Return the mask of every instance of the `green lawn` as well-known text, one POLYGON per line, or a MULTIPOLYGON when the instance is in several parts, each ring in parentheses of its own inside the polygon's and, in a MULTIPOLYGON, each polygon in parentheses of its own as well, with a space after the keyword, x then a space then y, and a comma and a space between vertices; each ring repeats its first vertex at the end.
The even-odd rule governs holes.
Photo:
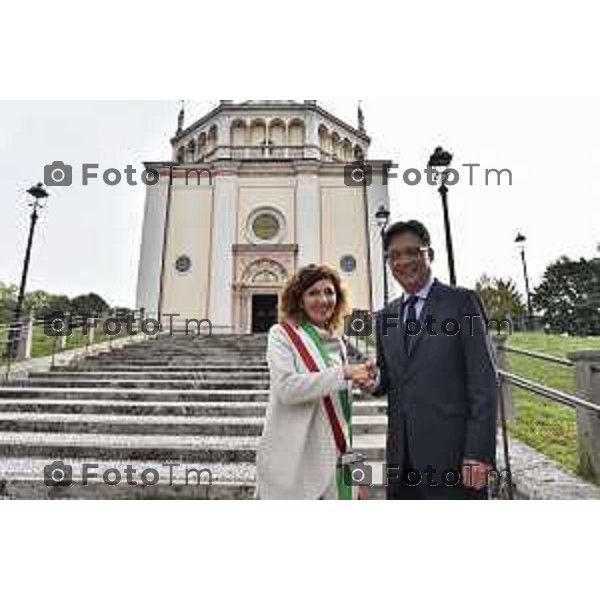
MULTIPOLYGON (((543 399, 537 395, 518 389, 513 389, 516 409, 516 422, 510 425, 511 434, 553 459, 571 471, 586 476, 579 468, 575 410, 543 399)), ((576 391, 574 369, 547 363, 531 358, 509 354, 509 371, 515 374, 573 395, 576 391)), ((580 350, 600 349, 600 338, 572 338, 536 333, 534 334, 515 334, 509 341, 510 346, 566 359, 568 353, 580 350)))
MULTIPOLYGON (((35 325, 33 329, 32 354, 32 358, 47 356, 51 355, 54 347, 58 350, 57 342, 58 344, 58 339, 54 337, 50 337, 45 334, 43 325, 35 325)), ((88 338, 82 334, 81 330, 74 330, 72 334, 66 338, 65 350, 75 349, 86 345, 88 338)), ((6 343, 6 333, 2 332, 0 336, 0 345, 2 349, 0 352, 0 364, 7 362, 3 356, 6 343)), ((94 343, 99 343, 111 339, 99 329, 97 329, 95 337, 94 343)), ((111 337, 113 339, 127 335, 125 327, 120 335, 111 337)))

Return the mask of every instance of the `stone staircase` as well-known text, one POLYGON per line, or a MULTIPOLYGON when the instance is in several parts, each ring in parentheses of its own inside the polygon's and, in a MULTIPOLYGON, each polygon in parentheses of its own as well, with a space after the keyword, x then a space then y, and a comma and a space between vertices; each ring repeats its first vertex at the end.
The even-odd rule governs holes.
MULTIPOLYGON (((0 388, 0 496, 11 498, 224 499, 246 499, 254 497, 256 448, 261 434, 268 400, 269 375, 265 359, 267 336, 218 336, 212 337, 160 336, 63 367, 55 367, 48 372, 32 373, 26 378, 4 382, 0 388), (47 487, 44 481, 44 467, 60 460, 72 469, 73 486, 47 487), (84 463, 98 465, 92 469, 98 476, 84 487, 81 478, 84 463), (101 478, 107 469, 116 469, 108 479, 114 482, 120 473, 120 485, 106 485, 101 478), (126 469, 129 464, 137 471, 131 477, 132 486, 127 483, 126 469)), ((373 464, 376 479, 383 459, 386 424, 386 402, 356 395, 355 400, 355 450, 366 455, 373 464)), ((381 497, 384 491, 380 485, 373 489, 373 497, 381 497)))

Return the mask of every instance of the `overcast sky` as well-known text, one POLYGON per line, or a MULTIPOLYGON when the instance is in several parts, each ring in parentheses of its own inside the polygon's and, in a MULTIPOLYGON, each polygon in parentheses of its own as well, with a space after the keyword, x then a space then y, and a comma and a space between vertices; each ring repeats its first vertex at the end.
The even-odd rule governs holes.
MULTIPOLYGON (((424 168, 433 149, 440 144, 456 154, 454 164, 478 163, 483 166, 472 187, 468 183, 468 169, 461 170, 462 181, 449 192, 459 283, 471 287, 482 273, 514 278, 523 289, 522 269, 514 240, 519 231, 527 235, 530 270, 534 284, 538 283, 547 264, 565 254, 573 258, 597 256, 600 242, 600 129, 596 103, 572 102, 418 102, 363 100, 367 131, 373 139, 370 158, 389 159, 399 164, 398 174, 409 168, 424 168), (514 175, 512 188, 505 176, 501 186, 485 186, 483 169, 510 169, 514 175)), ((175 130, 178 101, 26 102, 3 102, 0 107, 0 282, 19 282, 29 222, 26 188, 43 179, 43 166, 59 159, 67 164, 100 163, 100 169, 133 167, 141 171, 141 161, 170 159, 169 140, 175 130)), ((80 172, 74 169, 74 186, 50 189, 52 196, 38 223, 27 290, 43 289, 72 296, 94 290, 113 304, 134 305, 145 193, 143 185, 109 187, 99 179, 84 187, 80 185, 80 172)), ((400 180, 390 183, 394 218, 420 218, 430 227, 438 253, 435 273, 444 280, 448 279, 441 205, 437 192, 425 183, 411 188, 400 180)), ((318 102, 337 116, 355 125, 357 100, 318 102)), ((209 111, 218 101, 187 101, 187 124, 209 111)))

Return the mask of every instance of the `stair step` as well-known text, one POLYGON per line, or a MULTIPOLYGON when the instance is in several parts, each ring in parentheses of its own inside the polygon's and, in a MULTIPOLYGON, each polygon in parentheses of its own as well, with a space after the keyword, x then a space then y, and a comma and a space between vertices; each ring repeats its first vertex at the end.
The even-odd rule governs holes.
MULTIPOLYGON (((66 399, 60 398, 42 398, 31 399, 15 398, 6 398, 0 399, 0 414, 8 412, 22 412, 92 414, 168 415, 223 416, 264 416, 268 402, 251 402, 221 401, 203 402, 199 401, 181 402, 146 400, 137 401, 125 400, 100 400, 92 398, 84 399, 66 399)), ((356 418, 367 416, 381 416, 386 414, 386 404, 382 401, 358 401, 353 404, 353 412, 356 418)))
POLYGON ((81 399, 85 398, 104 399, 122 398, 127 399, 155 399, 159 398, 185 402, 194 400, 205 401, 244 401, 251 402, 268 400, 269 390, 188 390, 166 389, 135 389, 113 388, 88 388, 78 387, 72 388, 16 387, 0 387, 0 398, 32 398, 43 397, 47 398, 58 397, 66 399, 81 399))
POLYGON ((152 435, 67 434, 54 434, 30 432, 0 432, 0 454, 4 456, 35 456, 54 457, 58 459, 71 459, 97 457, 106 460, 153 460, 169 462, 184 460, 188 462, 255 462, 257 437, 211 437, 152 435))
POLYGON ((192 379, 185 380, 181 379, 176 380, 164 379, 159 380, 147 379, 134 380, 120 379, 86 379, 80 378, 74 379, 60 378, 36 378, 32 380, 17 380, 5 383, 3 387, 30 388, 99 388, 103 387, 133 389, 165 389, 194 390, 198 389, 207 390, 231 389, 244 390, 269 390, 269 380, 219 380, 207 381, 192 379))
MULTIPOLYGON (((163 360, 143 359, 136 360, 132 359, 116 360, 111 357, 105 359, 91 358, 86 360, 81 366, 92 365, 96 367, 103 366, 111 366, 118 365, 122 367, 134 367, 138 366, 145 367, 176 367, 180 368, 188 366, 193 368, 198 367, 204 368, 223 367, 228 368, 232 362, 230 358, 221 361, 213 360, 174 359, 168 358, 163 360)), ((255 360, 253 361, 239 361, 243 367, 266 368, 266 363, 261 360, 255 360)))
POLYGON ((227 382, 240 380, 269 381, 269 373, 267 369, 262 372, 230 372, 224 373, 223 371, 211 372, 186 371, 180 372, 166 371, 144 371, 140 372, 124 371, 101 371, 85 370, 79 371, 71 370, 67 371, 33 372, 28 375, 29 380, 48 380, 69 378, 69 380, 86 379, 131 380, 150 380, 154 381, 165 379, 169 380, 214 381, 223 381, 225 377, 227 382))
MULTIPOLYGON (((0 458, 0 497, 15 499, 95 499, 118 500, 206 500, 215 499, 238 500, 253 499, 255 492, 255 466, 250 463, 204 463, 180 463, 169 466, 162 462, 139 461, 134 462, 106 461, 93 457, 84 461, 90 465, 98 465, 89 471, 98 474, 97 478, 89 478, 87 486, 82 485, 82 461, 63 461, 66 467, 72 468, 72 487, 47 487, 44 481, 44 469, 55 461, 49 457, 41 458, 0 458), (117 469, 122 478, 118 485, 108 485, 103 482, 103 475, 110 469, 117 469), (142 473, 150 469, 157 471, 159 476, 157 485, 143 485, 142 473), (130 479, 138 485, 128 485, 126 470, 129 464, 136 472, 131 472, 130 479)), ((153 474, 148 473, 146 481, 152 481, 153 474)))
MULTIPOLYGON (((261 436, 264 425, 264 417, 223 416, 225 417, 187 415, 169 415, 153 414, 147 415, 88 413, 56 413, 19 411, 21 412, 0 412, 0 431, 13 432, 118 434, 133 435, 137 434, 152 435, 223 436, 261 436)), ((372 416, 370 417, 356 417, 354 421, 354 434, 385 433, 386 417, 372 416)))
MULTIPOLYGON (((96 457, 108 460, 143 460, 211 462, 255 462, 259 437, 243 436, 205 436, 201 437, 182 435, 120 435, 20 432, 0 432, 0 456, 35 456, 54 457, 63 459, 96 457)), ((377 435, 356 435, 354 441, 354 450, 363 454, 371 461, 383 461, 385 452, 385 436, 377 435)))
MULTIPOLYGON (((135 365, 126 367, 129 372, 157 372, 214 373, 218 372, 223 373, 238 373, 242 372, 268 374, 269 372, 267 366, 251 366, 243 365, 230 364, 226 365, 201 365, 203 366, 184 365, 174 366, 170 365, 161 367, 145 365, 135 365)), ((98 365, 81 363, 71 366, 56 366, 52 368, 52 372, 91 371, 122 371, 125 365, 121 363, 98 365)))
POLYGON ((267 402, 234 402, 225 401, 203 402, 198 401, 182 402, 143 400, 139 401, 123 400, 100 400, 92 398, 84 399, 66 399, 61 397, 53 399, 44 398, 36 399, 8 398, 0 399, 0 414, 7 412, 33 412, 89 414, 141 415, 220 416, 259 416, 264 417, 267 407, 267 402))

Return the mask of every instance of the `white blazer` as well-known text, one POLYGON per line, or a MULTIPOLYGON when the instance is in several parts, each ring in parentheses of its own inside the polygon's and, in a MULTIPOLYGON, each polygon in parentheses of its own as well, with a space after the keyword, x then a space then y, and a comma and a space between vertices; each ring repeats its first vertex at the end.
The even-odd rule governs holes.
MULTIPOLYGON (((345 345, 338 342, 339 352, 332 353, 336 365, 328 370, 318 373, 310 373, 297 353, 281 325, 276 325, 269 332, 267 358, 271 377, 270 398, 264 431, 259 445, 257 457, 257 496, 263 500, 315 500, 321 498, 335 481, 338 455, 330 424, 322 400, 329 395, 345 389, 351 393, 351 384, 345 380, 343 366, 348 363, 345 345)), ((321 330, 317 330, 329 344, 336 345, 335 340, 321 330)))

